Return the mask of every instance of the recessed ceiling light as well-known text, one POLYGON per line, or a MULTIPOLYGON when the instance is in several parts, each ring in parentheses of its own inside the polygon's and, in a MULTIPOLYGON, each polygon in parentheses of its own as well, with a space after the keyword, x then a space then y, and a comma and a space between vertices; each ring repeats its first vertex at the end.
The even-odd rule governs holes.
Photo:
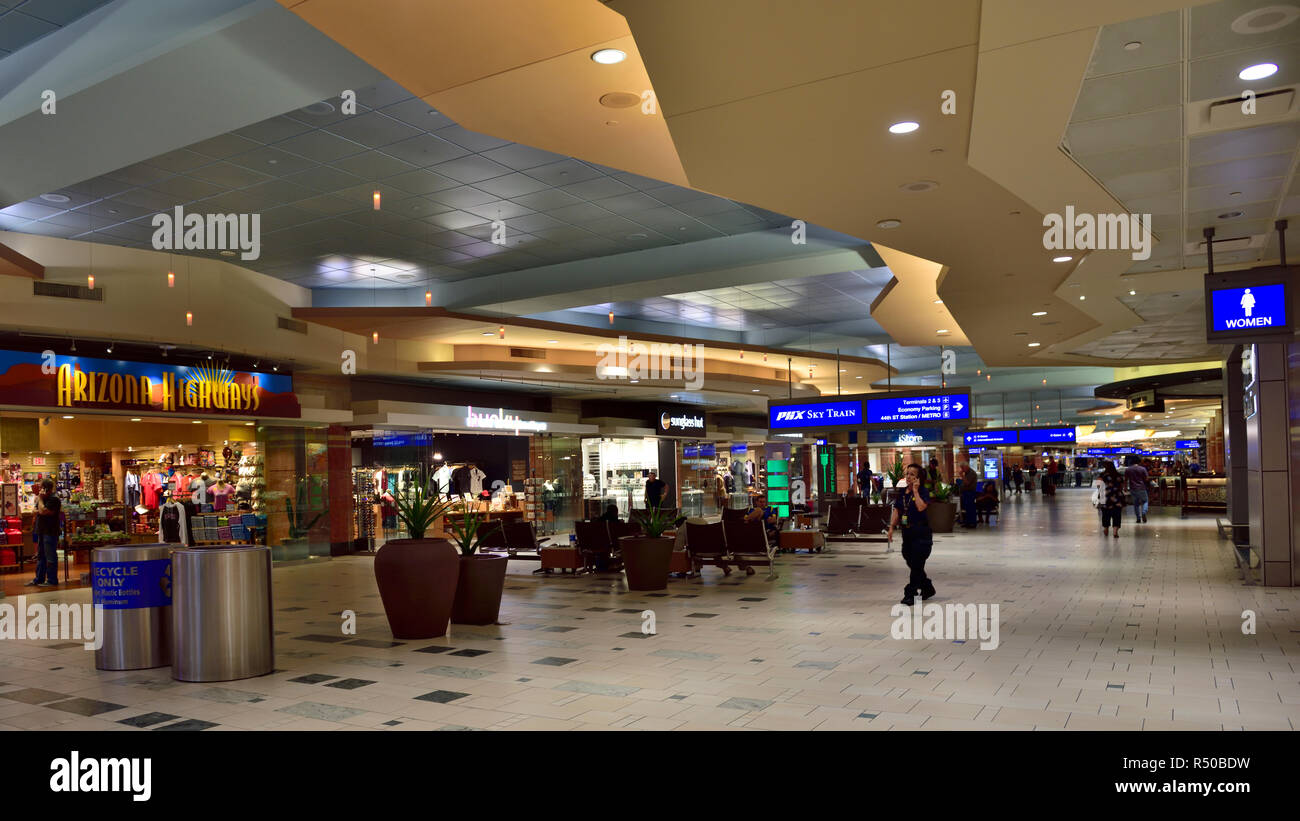
POLYGON ((637 94, 629 92, 610 92, 603 95, 599 98, 599 103, 605 107, 616 108, 626 108, 634 106, 641 102, 641 97, 637 94))
POLYGON ((1229 192, 1228 196, 1232 197, 1236 197, 1241 195, 1243 193, 1240 191, 1232 191, 1234 192, 1229 192))
POLYGON ((202 424, 201 420, 192 420, 192 424, 202 424))
POLYGON ((76 417, 72 415, 63 415, 62 418, 65 419, 73 419, 76 417))
POLYGON ((751 389, 751 392, 760 392, 759 389, 751 389))
POLYGON ((1129 294, 1131 296, 1135 296, 1136 294, 1136 290, 1132 289, 1130 289, 1129 294))
POLYGON ((1079 298, 1080 301, 1082 301, 1086 300, 1086 296, 1084 295, 1080 295, 1079 298))
POLYGON ((941 299, 935 298, 937 299, 932 300, 933 304, 943 304, 943 300, 941 299))
POLYGON ((935 333, 939 335, 944 335, 949 333, 950 331, 947 329, 938 329, 935 333))
POLYGON ((327 101, 320 101, 300 108, 299 111, 303 113, 315 116, 324 116, 335 112, 335 106, 331 103, 327 101))
POLYGON ((395 276, 395 279, 405 281, 409 281, 415 279, 415 275, 411 274, 399 274, 395 276))
POLYGON ((1031 315, 1035 317, 1044 316, 1048 312, 1044 311, 1036 311, 1038 312, 1033 312, 1031 315))
POLYGON ((648 238, 648 235, 644 233, 634 233, 627 235, 626 239, 633 240, 637 240, 644 239, 648 238))
POLYGON ((1125 50, 1132 51, 1139 49, 1143 44, 1139 41, 1131 41, 1126 43, 1123 47, 1125 50))
POLYGON ((40 199, 48 202, 57 203, 68 203, 70 198, 65 195, 56 193, 45 193, 40 195, 40 199))
POLYGON ((1244 212, 1238 210, 1223 213, 1218 215, 1218 219, 1234 219, 1242 216, 1244 212))
POLYGON ((558 340, 557 340, 551 339, 553 340, 547 340, 547 344, 558 344, 558 340))
POLYGON ((630 379, 629 382, 633 384, 639 383, 640 380, 636 379, 630 379))
POLYGON ((1262 63, 1247 67, 1239 72, 1239 79, 1247 81, 1251 81, 1270 77, 1278 71, 1278 65, 1271 63, 1262 63))
POLYGON ((130 421, 133 422, 139 422, 143 420, 140 418, 131 418, 130 421))
POLYGON ((1258 34, 1276 30, 1284 27, 1300 17, 1300 7, 1289 5, 1276 5, 1253 9, 1243 14, 1234 20, 1230 27, 1232 31, 1238 34, 1258 34))
POLYGON ((1031 347, 1038 347, 1042 344, 1038 342, 1031 342, 1026 346, 1031 347))
POLYGON ((902 134, 914 132, 919 128, 919 124, 912 121, 902 121, 889 126, 889 132, 896 134, 902 134))
POLYGON ((227 257, 231 257, 235 256, 235 252, 232 250, 223 250, 218 253, 223 256, 227 257))
POLYGON ((1070 261, 1074 258, 1071 256, 1066 255, 1054 257, 1052 261, 1056 263, 1061 263, 1070 261))
POLYGON ((901 225, 901 221, 897 219, 885 219, 880 221, 876 225, 877 227, 883 229, 891 229, 899 227, 901 225))
POLYGON ((907 192, 917 193, 935 190, 939 187, 939 183, 931 180, 920 180, 912 182, 906 183, 899 186, 900 189, 907 192))
POLYGON ((863 376, 859 375, 854 378, 856 379, 863 379, 863 376))
POLYGON ((250 421, 250 422, 243 423, 246 425, 244 426, 252 426, 256 423, 250 421))
POLYGON ((595 62, 605 65, 610 65, 619 63, 625 60, 627 55, 624 51, 612 48, 606 48, 598 50, 591 54, 591 59, 595 62))

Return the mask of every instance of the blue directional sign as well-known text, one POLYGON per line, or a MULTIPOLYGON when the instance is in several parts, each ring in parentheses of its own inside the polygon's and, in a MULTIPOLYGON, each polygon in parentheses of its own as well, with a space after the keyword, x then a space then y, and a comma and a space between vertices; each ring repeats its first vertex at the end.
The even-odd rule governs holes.
POLYGON ((1286 286, 1281 283, 1215 289, 1211 291, 1211 332, 1239 331, 1255 329, 1267 329, 1286 328, 1288 321, 1286 309, 1286 286))
POLYGON ((970 415, 970 394, 943 394, 926 396, 894 396, 886 398, 867 400, 867 422, 873 424, 913 423, 969 419, 970 415))
POLYGON ((995 445, 1014 444, 1018 443, 1017 430, 981 430, 979 431, 971 431, 964 434, 964 442, 966 446, 977 445, 995 445))
POLYGON ((798 404, 775 405, 769 407, 769 429, 783 429, 845 425, 856 425, 862 423, 862 402, 858 400, 848 401, 817 402, 798 404))
POLYGON ((1075 428, 1071 427, 1064 428, 1032 429, 1019 431, 1019 443, 1024 444, 1041 444, 1072 443, 1076 441, 1075 428))
POLYGON ((1180 439, 1176 441, 1176 449, 1199 449, 1201 446, 1200 441, 1195 439, 1180 439))

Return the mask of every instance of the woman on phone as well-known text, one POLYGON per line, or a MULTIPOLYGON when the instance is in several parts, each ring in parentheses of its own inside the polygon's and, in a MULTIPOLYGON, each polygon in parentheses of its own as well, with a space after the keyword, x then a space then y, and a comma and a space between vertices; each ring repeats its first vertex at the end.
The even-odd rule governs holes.
POLYGON ((922 468, 914 463, 906 468, 904 476, 904 488, 896 495, 887 534, 887 543, 891 543, 894 529, 901 526, 903 543, 902 554, 910 570, 910 577, 901 603, 908 607, 914 605, 914 594, 919 593, 924 601, 935 595, 936 591, 931 581, 925 574, 925 563, 931 553, 933 539, 926 512, 929 502, 929 494, 921 481, 922 468))

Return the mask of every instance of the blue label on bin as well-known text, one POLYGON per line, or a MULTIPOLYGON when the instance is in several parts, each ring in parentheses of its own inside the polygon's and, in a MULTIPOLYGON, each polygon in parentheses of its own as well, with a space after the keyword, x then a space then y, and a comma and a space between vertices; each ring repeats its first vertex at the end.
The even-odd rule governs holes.
POLYGON ((94 562, 92 566, 93 578, 93 604, 103 606, 106 610, 151 608, 170 606, 172 602, 171 589, 171 558, 138 561, 106 562, 94 562))

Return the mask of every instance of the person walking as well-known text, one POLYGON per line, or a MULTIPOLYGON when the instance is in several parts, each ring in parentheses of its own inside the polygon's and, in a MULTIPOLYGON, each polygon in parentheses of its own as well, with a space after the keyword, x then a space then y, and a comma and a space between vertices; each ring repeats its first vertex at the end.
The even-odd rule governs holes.
POLYGON ((968 463, 962 462, 961 467, 961 476, 962 480, 961 493, 961 503, 963 519, 962 528, 972 529, 976 527, 976 504, 978 477, 968 463))
POLYGON ((1012 471, 1012 478, 1015 488, 1015 492, 1017 495, 1022 494, 1024 475, 1022 468, 1017 464, 1012 471))
POLYGON ((926 512, 929 501, 929 493, 921 481, 922 471, 920 465, 913 463, 906 468, 904 475, 904 487, 894 500, 890 523, 887 532, 887 544, 892 543, 892 534, 897 527, 902 529, 902 554, 911 572, 901 602, 904 606, 914 606, 914 594, 920 594, 923 600, 928 600, 936 594, 932 581, 925 574, 925 564, 932 551, 933 538, 926 512))
POLYGON ((25 584, 27 586, 57 586, 57 552, 61 523, 61 499, 54 493, 54 481, 46 478, 42 483, 36 504, 36 513, 32 534, 36 549, 35 564, 35 578, 25 584))
POLYGON ((1125 482, 1112 461, 1106 460, 1103 464, 1103 469, 1101 480, 1103 484, 1102 517, 1103 535, 1109 535, 1111 526, 1114 528, 1113 536, 1118 539, 1125 496, 1124 489, 1125 482))
POLYGON ((1149 503, 1148 489, 1149 475, 1147 469, 1133 457, 1125 471, 1125 477, 1132 500, 1136 523, 1143 523, 1147 522, 1147 514, 1149 503))
POLYGON ((660 508, 665 490, 667 486, 665 482, 659 479, 655 470, 650 470, 648 479, 645 485, 645 501, 647 509, 656 509, 660 508))
POLYGON ((864 497, 870 497, 873 492, 873 488, 872 473, 869 461, 864 459, 856 475, 859 494, 864 497))

